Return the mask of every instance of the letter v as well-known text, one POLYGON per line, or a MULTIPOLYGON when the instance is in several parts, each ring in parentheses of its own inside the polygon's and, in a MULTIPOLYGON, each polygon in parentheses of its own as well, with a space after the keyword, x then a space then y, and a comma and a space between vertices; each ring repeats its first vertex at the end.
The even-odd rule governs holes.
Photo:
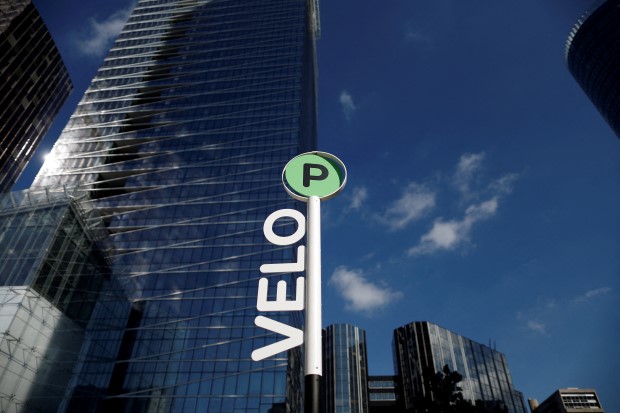
POLYGON ((259 361, 302 344, 304 335, 303 331, 282 323, 276 321, 263 316, 257 316, 255 319, 255 325, 271 331, 288 337, 287 339, 274 343, 253 351, 250 357, 255 361, 259 361))

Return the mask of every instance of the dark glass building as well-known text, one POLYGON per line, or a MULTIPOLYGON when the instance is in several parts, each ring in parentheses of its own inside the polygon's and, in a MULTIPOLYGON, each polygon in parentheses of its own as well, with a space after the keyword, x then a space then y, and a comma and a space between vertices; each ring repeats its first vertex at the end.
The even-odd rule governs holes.
MULTIPOLYGON (((98 212, 112 243, 112 273, 130 294, 122 329, 95 323, 74 374, 61 407, 67 411, 134 412, 232 412, 269 413, 301 411, 302 351, 298 348, 256 363, 250 359, 252 351, 282 338, 254 325, 260 265, 293 261, 297 246, 276 246, 266 241, 262 229, 265 218, 278 209, 303 207, 287 195, 281 183, 282 168, 292 157, 316 147, 315 35, 318 29, 316 4, 306 0, 140 0, 34 182, 33 188, 72 188, 82 199, 82 208, 98 212)), ((262 314, 297 328, 303 325, 302 312, 262 314)), ((291 287, 297 274, 271 274, 270 297, 275 296, 276 280, 286 280, 291 287)), ((295 232, 297 224, 279 219, 276 231, 283 234, 295 232)))
POLYGON ((619 138, 620 136, 620 0, 606 0, 597 2, 598 7, 594 7, 578 21, 569 35, 566 47, 565 57, 570 72, 619 138))
POLYGON ((346 324, 335 324, 327 327, 323 332, 323 355, 324 359, 323 378, 323 397, 325 401, 324 408, 320 411, 332 413, 369 413, 368 386, 368 376, 366 338, 365 331, 357 327, 346 324))
POLYGON ((368 376, 368 390, 370 413, 392 413, 401 412, 397 403, 398 399, 399 384, 398 376, 368 376))
POLYGON ((505 356, 501 353, 429 322, 414 322, 394 330, 394 358, 396 375, 369 376, 365 330, 346 324, 334 324, 325 329, 323 335, 324 364, 323 369, 323 388, 324 407, 321 411, 327 413, 341 413, 358 412, 381 413, 425 412, 430 411, 429 400, 436 400, 431 382, 447 365, 450 371, 459 373, 463 378, 457 384, 465 402, 463 408, 478 411, 501 411, 505 408, 509 413, 526 413, 523 395, 514 389, 505 356))
POLYGON ((458 384, 462 390, 463 398, 473 403, 479 401, 493 407, 498 401, 501 406, 507 406, 509 413, 526 413, 523 395, 514 389, 506 358, 503 354, 487 346, 478 343, 429 322, 414 322, 396 329, 394 333, 395 357, 399 376, 402 382, 402 407, 416 411, 416 402, 427 396, 433 397, 429 384, 429 377, 441 371, 446 364, 450 370, 460 373, 463 380, 458 384))
POLYGON ((25 168, 35 149, 51 125, 54 118, 72 90, 72 86, 66 69, 53 40, 33 3, 29 0, 0 0, 0 192, 8 192, 25 168))

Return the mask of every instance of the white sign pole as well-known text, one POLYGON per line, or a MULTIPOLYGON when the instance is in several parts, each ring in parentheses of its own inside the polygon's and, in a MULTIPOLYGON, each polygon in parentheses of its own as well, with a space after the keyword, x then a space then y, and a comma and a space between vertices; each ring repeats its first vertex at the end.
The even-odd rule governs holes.
POLYGON ((307 217, 306 221, 307 229, 306 292, 306 299, 305 344, 306 408, 313 410, 305 413, 319 413, 319 395, 320 379, 322 375, 322 313, 321 290, 321 235, 320 198, 316 196, 310 196, 307 202, 307 217), (315 402, 310 404, 311 400, 315 402))
MULTIPOLYGON (((268 278, 260 279, 256 309, 260 311, 298 311, 306 309, 305 332, 263 316, 256 316, 255 325, 285 336, 286 339, 253 351, 251 356, 253 360, 258 361, 305 343, 305 413, 321 413, 320 402, 320 388, 322 372, 322 313, 321 290, 321 230, 320 203, 337 195, 346 183, 346 167, 336 156, 324 152, 314 151, 299 155, 288 162, 282 173, 282 181, 287 192, 293 198, 307 203, 307 216, 305 225, 307 240, 307 252, 303 253, 304 245, 297 248, 297 261, 293 263, 263 264, 260 269, 261 273, 298 272, 306 271, 305 284, 305 299, 303 303, 298 299, 304 292, 304 278, 298 276, 297 283, 298 296, 293 300, 286 300, 286 282, 282 281, 278 282, 276 300, 268 300, 268 278)), ((265 222, 263 231, 267 239, 275 245, 291 245, 303 238, 302 223, 303 218, 297 211, 288 209, 275 212, 265 222), (288 216, 296 220, 298 225, 297 231, 293 235, 283 237, 275 234, 272 227, 277 218, 288 216)))
POLYGON ((315 374, 322 375, 322 343, 321 339, 322 333, 322 313, 321 290, 321 230, 320 199, 316 196, 311 196, 308 201, 307 230, 307 244, 306 301, 306 324, 305 331, 306 353, 306 374, 315 374))

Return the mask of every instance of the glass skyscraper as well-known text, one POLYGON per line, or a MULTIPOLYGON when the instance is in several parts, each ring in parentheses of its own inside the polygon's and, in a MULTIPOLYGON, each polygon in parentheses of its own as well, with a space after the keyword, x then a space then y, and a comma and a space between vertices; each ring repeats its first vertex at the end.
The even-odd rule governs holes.
POLYGON ((333 324, 323 330, 323 355, 324 359, 323 378, 323 397, 325 401, 324 407, 321 411, 328 413, 369 413, 368 386, 368 365, 366 343, 366 335, 364 330, 348 324, 333 324))
MULTIPOLYGON (((33 189, 71 187, 85 209, 96 211, 110 237, 112 272, 129 296, 122 329, 102 322, 92 322, 61 408, 68 411, 143 412, 292 412, 301 410, 302 357, 298 348, 257 363, 250 359, 251 351, 282 338, 254 325, 260 264, 293 261, 297 245, 282 247, 270 244, 261 232, 265 218, 277 209, 301 207, 286 194, 280 180, 282 169, 291 157, 316 147, 315 39, 318 29, 317 4, 306 0, 140 0, 32 185, 33 189)), ((299 328, 304 323, 301 312, 261 314, 299 328)), ((270 297, 275 295, 275 283, 281 279, 294 286, 292 274, 270 274, 270 297)), ((297 224, 280 220, 275 231, 285 234, 294 232, 297 224)))
POLYGON ((25 168, 35 149, 51 125, 52 121, 71 92, 72 86, 68 73, 54 42, 38 12, 31 0, 0 0, 0 192, 8 192, 25 168))
POLYGON ((404 409, 415 409, 417 400, 428 395, 430 391, 428 384, 429 376, 441 371, 446 364, 450 370, 460 373, 463 380, 457 384, 462 388, 463 398, 472 402, 480 401, 492 405, 498 401, 507 407, 510 413, 527 413, 522 394, 514 389, 506 358, 503 354, 487 346, 483 345, 429 322, 414 322, 398 328, 394 332, 394 342, 396 363, 402 383, 402 401, 404 409))

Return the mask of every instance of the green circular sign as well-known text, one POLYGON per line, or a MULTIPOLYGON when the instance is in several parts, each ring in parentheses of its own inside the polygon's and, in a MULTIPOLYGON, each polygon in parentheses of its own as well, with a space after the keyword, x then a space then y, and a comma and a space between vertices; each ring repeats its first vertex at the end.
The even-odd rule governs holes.
POLYGON ((305 201, 311 196, 316 196, 323 200, 331 198, 341 191, 346 182, 346 169, 343 163, 335 156, 325 152, 314 151, 299 155, 289 161, 285 167, 282 176, 285 189, 293 198, 300 200, 305 201))

